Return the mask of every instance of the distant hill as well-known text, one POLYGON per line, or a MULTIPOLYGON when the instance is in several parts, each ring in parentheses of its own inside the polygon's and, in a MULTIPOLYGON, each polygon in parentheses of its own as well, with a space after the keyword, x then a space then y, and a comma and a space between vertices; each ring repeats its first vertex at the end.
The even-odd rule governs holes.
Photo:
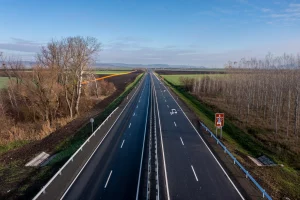
POLYGON ((177 65, 159 64, 134 64, 116 63, 96 63, 94 66, 98 68, 104 67, 103 68, 111 67, 115 67, 117 68, 122 67, 133 68, 137 68, 141 67, 142 68, 193 68, 191 69, 197 68, 195 69, 202 68, 206 68, 203 66, 199 66, 181 65, 177 65))
MULTIPOLYGON (((170 69, 176 69, 180 68, 193 69, 203 69, 207 67, 202 66, 198 66, 182 65, 178 65, 160 64, 135 64, 117 63, 97 63, 92 66, 95 68, 151 68, 170 69)), ((29 68, 37 63, 34 62, 32 61, 23 61, 24 65, 28 68, 29 68)))

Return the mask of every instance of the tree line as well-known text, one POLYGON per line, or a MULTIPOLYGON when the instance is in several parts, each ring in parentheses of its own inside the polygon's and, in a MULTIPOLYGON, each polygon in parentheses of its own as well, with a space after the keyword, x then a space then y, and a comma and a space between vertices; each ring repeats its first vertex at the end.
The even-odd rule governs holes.
POLYGON ((219 102, 225 104, 232 112, 237 114, 238 119, 248 124, 261 127, 272 130, 275 135, 285 136, 291 141, 298 139, 300 131, 300 82, 300 55, 291 55, 285 54, 281 56, 275 56, 269 54, 263 59, 258 59, 254 58, 248 59, 242 59, 237 62, 228 62, 226 65, 226 74, 215 77, 213 76, 204 76, 200 78, 181 78, 182 84, 191 92, 200 99, 207 101, 214 99, 219 99, 219 102))
POLYGON ((80 114, 80 110, 94 104, 97 99, 99 100, 100 96, 106 96, 112 93, 115 89, 114 84, 103 81, 96 82, 94 73, 90 68, 94 61, 100 49, 100 44, 95 38, 89 37, 76 37, 70 37, 59 40, 53 40, 40 49, 42 50, 36 56, 36 63, 29 72, 21 61, 5 57, 4 53, 0 53, 0 64, 2 76, 6 76, 9 79, 7 87, 0 91, 0 109, 1 117, 0 121, 6 122, 7 128, 2 128, 0 137, 4 136, 11 137, 11 135, 18 135, 17 130, 10 127, 18 127, 19 133, 21 129, 19 125, 25 122, 30 122, 34 124, 41 122, 48 127, 54 127, 58 119, 67 119, 68 122, 80 114), (89 84, 82 84, 84 80, 91 80, 89 84))

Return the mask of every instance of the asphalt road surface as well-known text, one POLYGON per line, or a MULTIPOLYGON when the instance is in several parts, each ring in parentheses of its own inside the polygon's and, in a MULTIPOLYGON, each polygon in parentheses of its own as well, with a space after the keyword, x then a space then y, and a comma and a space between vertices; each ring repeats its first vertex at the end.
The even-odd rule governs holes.
MULTIPOLYGON (((149 132, 150 125, 154 123, 153 139, 158 140, 158 160, 152 160, 157 164, 159 168, 156 179, 159 183, 156 187, 153 186, 150 192, 154 191, 151 199, 157 199, 154 195, 158 194, 159 199, 186 200, 198 199, 227 200, 244 199, 235 185, 215 157, 179 106, 176 101, 161 81, 151 72, 146 74, 142 82, 135 95, 110 130, 105 138, 85 166, 71 183, 66 190, 61 188, 63 192, 47 189, 46 196, 41 196, 41 199, 51 199, 51 194, 56 194, 60 199, 73 200, 81 199, 84 200, 99 199, 106 200, 127 200, 142 199, 146 198, 143 177, 143 169, 147 169, 147 166, 142 166, 143 162, 148 159, 149 153, 144 156, 145 148, 149 132), (153 98, 151 102, 151 94, 153 98)), ((54 185, 59 188, 60 182, 54 185)), ((148 177, 148 181, 152 182, 148 177)), ((59 198, 52 196, 55 199, 59 198)))
POLYGON ((118 199, 135 199, 139 194, 141 168, 145 138, 147 122, 148 122, 148 112, 150 104, 150 77, 147 73, 145 79, 141 86, 141 91, 131 100, 133 101, 124 112, 116 124, 115 124, 106 138, 75 181, 65 193, 62 199, 70 199, 68 200, 82 199, 86 200, 93 199, 117 200, 118 199))
POLYGON ((167 199, 185 200, 198 199, 209 199, 214 200, 218 199, 227 200, 244 199, 238 190, 206 145, 198 133, 178 105, 162 82, 154 75, 152 75, 152 79, 154 82, 154 92, 156 96, 155 100, 157 104, 157 116, 160 122, 160 132, 162 151, 163 162, 160 166, 164 167, 164 175, 166 194, 167 199), (172 113, 172 109, 175 109, 177 113, 172 113))

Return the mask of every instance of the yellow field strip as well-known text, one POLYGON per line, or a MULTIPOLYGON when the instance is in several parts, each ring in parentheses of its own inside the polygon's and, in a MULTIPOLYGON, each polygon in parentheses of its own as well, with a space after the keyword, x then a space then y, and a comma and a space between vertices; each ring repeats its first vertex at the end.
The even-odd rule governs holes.
POLYGON ((114 74, 98 78, 94 79, 96 80, 88 81, 83 81, 82 84, 88 84, 90 82, 97 81, 112 77, 124 75, 129 74, 137 71, 132 71, 130 72, 122 73, 114 74))

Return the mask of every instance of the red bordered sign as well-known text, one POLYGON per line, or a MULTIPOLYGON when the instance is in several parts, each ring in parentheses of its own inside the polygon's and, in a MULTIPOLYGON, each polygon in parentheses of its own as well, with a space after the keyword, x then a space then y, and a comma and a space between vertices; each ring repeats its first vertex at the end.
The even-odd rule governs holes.
POLYGON ((224 125, 224 113, 216 113, 215 116, 215 126, 218 128, 222 128, 224 125))

